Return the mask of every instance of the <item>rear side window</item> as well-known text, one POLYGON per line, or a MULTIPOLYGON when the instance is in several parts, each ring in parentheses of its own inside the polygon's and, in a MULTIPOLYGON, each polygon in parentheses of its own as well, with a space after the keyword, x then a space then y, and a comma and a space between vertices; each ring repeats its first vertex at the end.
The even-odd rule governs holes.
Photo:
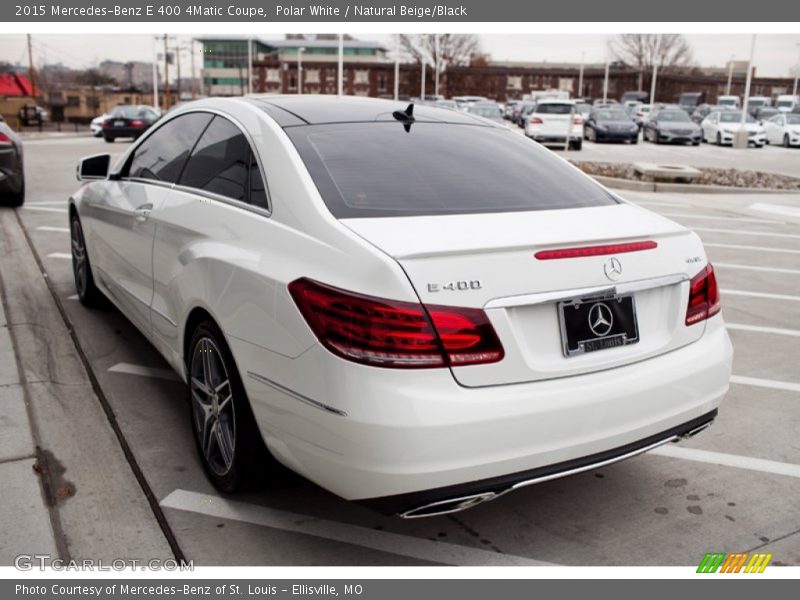
POLYGON ((177 181, 185 162, 198 138, 211 120, 213 115, 205 113, 189 113, 170 120, 152 134, 135 150, 128 169, 128 176, 172 183, 177 181))
POLYGON ((255 157, 246 138, 239 128, 225 118, 217 116, 206 129, 193 151, 180 180, 180 185, 191 187, 255 205, 267 209, 266 192, 255 157))
POLYGON ((406 133, 400 123, 362 123, 288 127, 286 131, 297 148, 330 212, 338 218, 377 217, 483 213, 575 208, 616 204, 609 193, 557 157, 550 151, 504 128, 418 122, 406 133))

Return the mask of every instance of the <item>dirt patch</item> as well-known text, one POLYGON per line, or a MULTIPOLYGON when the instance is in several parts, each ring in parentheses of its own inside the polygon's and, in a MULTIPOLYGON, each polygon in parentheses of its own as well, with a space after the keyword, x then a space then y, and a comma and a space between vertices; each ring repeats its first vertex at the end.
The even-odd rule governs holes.
MULTIPOLYGON (((725 186, 739 188, 760 189, 800 190, 800 178, 757 171, 701 167, 697 167, 701 174, 693 179, 692 184, 725 186)), ((616 163, 585 161, 570 161, 576 166, 589 175, 593 175, 618 178, 635 181, 644 181, 639 173, 635 172, 632 165, 627 163, 616 163)))

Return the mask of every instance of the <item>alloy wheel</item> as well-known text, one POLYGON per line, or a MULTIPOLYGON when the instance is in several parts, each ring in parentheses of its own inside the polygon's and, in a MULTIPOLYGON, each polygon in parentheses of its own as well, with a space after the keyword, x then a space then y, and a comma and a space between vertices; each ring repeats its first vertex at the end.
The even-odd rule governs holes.
POLYGON ((236 422, 231 383, 220 350, 210 337, 201 337, 195 344, 190 365, 190 385, 193 421, 204 458, 208 466, 216 475, 223 476, 229 472, 233 464, 236 445, 236 422))

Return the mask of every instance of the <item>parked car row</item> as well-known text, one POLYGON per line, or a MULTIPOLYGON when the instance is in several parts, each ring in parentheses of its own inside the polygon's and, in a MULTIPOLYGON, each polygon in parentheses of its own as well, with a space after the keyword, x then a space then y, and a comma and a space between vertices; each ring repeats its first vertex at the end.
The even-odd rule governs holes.
POLYGON ((109 112, 101 115, 93 119, 90 124, 90 131, 94 137, 103 137, 106 142, 112 142, 119 138, 128 138, 137 139, 162 116, 160 111, 151 106, 143 105, 118 105, 109 112))

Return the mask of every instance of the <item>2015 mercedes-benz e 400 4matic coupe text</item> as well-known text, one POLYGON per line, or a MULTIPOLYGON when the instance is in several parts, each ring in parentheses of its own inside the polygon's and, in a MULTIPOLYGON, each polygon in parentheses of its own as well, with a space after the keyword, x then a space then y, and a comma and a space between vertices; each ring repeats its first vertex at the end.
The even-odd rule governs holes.
POLYGON ((108 154, 85 158, 79 165, 79 178, 88 181, 69 199, 73 260, 78 297, 87 305, 106 295, 148 338, 189 385, 192 425, 208 477, 223 491, 234 491, 279 462, 338 495, 389 513, 412 517, 458 511, 522 486, 614 462, 699 431, 712 421, 728 385, 733 351, 722 320, 716 278, 697 236, 680 225, 624 201, 540 145, 479 117, 444 109, 359 98, 254 96, 193 102, 160 120, 111 168, 108 154))

